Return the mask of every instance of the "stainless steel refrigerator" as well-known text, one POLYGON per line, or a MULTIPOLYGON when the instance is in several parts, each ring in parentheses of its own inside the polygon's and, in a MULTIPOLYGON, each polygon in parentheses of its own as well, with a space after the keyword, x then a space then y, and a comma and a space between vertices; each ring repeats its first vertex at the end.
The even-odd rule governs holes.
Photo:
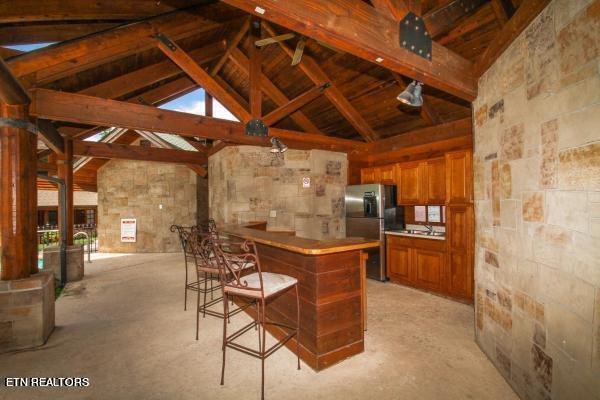
POLYGON ((346 237, 362 237, 380 240, 379 248, 368 249, 369 257, 367 263, 367 277, 382 281, 386 281, 385 231, 402 229, 404 224, 404 217, 403 208, 396 205, 396 185, 368 184, 364 185, 351 185, 346 187, 345 199, 346 221, 346 237))

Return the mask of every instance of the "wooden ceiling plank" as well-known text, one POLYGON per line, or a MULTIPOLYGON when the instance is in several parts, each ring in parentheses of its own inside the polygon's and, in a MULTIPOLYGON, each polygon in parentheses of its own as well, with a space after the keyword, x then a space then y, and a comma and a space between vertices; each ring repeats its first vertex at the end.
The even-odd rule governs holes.
POLYGON ((120 23, 100 23, 91 22, 82 24, 70 23, 54 23, 38 25, 39 24, 13 25, 6 25, 0 26, 0 45, 14 45, 38 43, 54 43, 72 39, 116 27, 120 23))
MULTIPOLYGON (((290 100, 264 73, 262 76, 261 87, 267 96, 276 104, 280 107, 288 103, 290 100)), ((310 120, 305 114, 300 111, 291 114, 292 120, 301 128, 307 132, 322 134, 320 130, 310 120)), ((247 75, 249 75, 249 59, 238 49, 236 48, 231 51, 230 57, 239 69, 247 75)))
MULTIPOLYGON (((5 60, 8 58, 16 56, 21 54, 24 52, 17 50, 4 47, 0 47, 0 59, 4 59, 5 60)), ((1 33, 0 36, 1 38, 1 33)))
POLYGON ((144 147, 112 143, 96 142, 77 140, 73 140, 73 151, 74 155, 78 156, 100 158, 113 158, 131 160, 166 162, 188 164, 203 165, 207 163, 207 155, 197 152, 149 147, 144 147))
POLYGON ((316 86, 303 93, 287 103, 277 108, 268 114, 262 119, 266 126, 271 126, 312 101, 321 96, 326 89, 328 85, 327 84, 320 86, 316 86))
POLYGON ((463 36, 475 31, 485 25, 490 24, 495 18, 495 14, 488 12, 487 6, 484 6, 479 8, 476 12, 463 20, 451 30, 444 35, 436 39, 436 42, 440 44, 445 45, 463 36))
POLYGON ((229 57, 233 49, 235 49, 240 42, 248 31, 250 24, 250 18, 246 18, 238 31, 232 39, 227 43, 227 47, 224 53, 219 60, 213 67, 210 72, 210 76, 216 76, 223 66, 229 57))
POLYGON ((476 76, 481 76, 509 46, 531 22, 550 2, 550 0, 530 0, 532 1, 523 2, 509 21, 503 27, 494 40, 486 49, 477 61, 474 68, 476 76))
MULTIPOLYGON (((399 25, 395 19, 382 13, 365 3, 351 0, 305 0, 301 2, 282 2, 275 0, 223 0, 229 4, 256 16, 256 7, 265 11, 260 16, 265 19, 312 38, 323 42, 371 62, 382 61, 377 64, 471 102, 476 98, 477 88, 471 62, 433 41, 432 61, 427 60, 401 47, 399 40, 399 25)), ((329 90, 330 95, 336 90, 329 90)))
POLYGON ((431 37, 434 39, 451 30, 456 24, 460 20, 465 17, 474 13, 481 6, 489 0, 453 0, 445 5, 423 16, 423 20, 431 37))
POLYGON ((174 41, 197 33, 218 28, 220 24, 187 12, 175 12, 122 26, 96 34, 46 47, 14 57, 7 61, 16 77, 32 76, 30 84, 39 86, 86 69, 154 47, 156 42, 153 36, 159 31, 169 35, 174 41))
MULTIPOLYGON (((118 127, 176 134, 191 137, 201 137, 235 143, 263 146, 271 146, 268 137, 258 137, 246 135, 243 123, 160 109, 153 107, 94 97, 45 89, 34 89, 29 91, 33 100, 30 109, 31 115, 40 118, 93 125, 118 127)), ((269 132, 271 137, 278 137, 292 148, 310 149, 311 148, 350 152, 360 149, 365 145, 361 142, 308 133, 301 133, 272 127, 269 132)))
POLYGON ((509 17, 503 4, 502 0, 491 0, 491 4, 493 11, 500 26, 501 27, 502 27, 508 22, 509 18, 509 17))
MULTIPOLYGON (((84 89, 77 93, 93 96, 114 99, 148 86, 181 73, 181 70, 169 60, 167 60, 121 75, 115 78, 84 89)), ((222 54, 225 48, 224 41, 220 41, 189 52, 189 56, 200 65, 205 64, 213 60, 222 54)))
MULTIPOLYGON (((348 121, 367 142, 373 141, 378 139, 378 135, 354 107, 346 98, 338 87, 329 78, 325 72, 311 56, 304 54, 298 66, 316 85, 320 86, 326 83, 331 84, 325 94, 325 95, 337 109, 348 121)), ((285 42, 278 42, 279 45, 290 58, 293 58, 294 52, 285 42)), ((269 24, 263 22, 263 27, 270 35, 274 36, 277 34, 269 24)))
POLYGON ((237 118, 243 122, 247 122, 251 119, 250 114, 239 102, 208 73, 203 69, 186 53, 170 39, 166 38, 168 45, 157 38, 157 42, 159 49, 185 72, 191 78, 213 96, 237 118))

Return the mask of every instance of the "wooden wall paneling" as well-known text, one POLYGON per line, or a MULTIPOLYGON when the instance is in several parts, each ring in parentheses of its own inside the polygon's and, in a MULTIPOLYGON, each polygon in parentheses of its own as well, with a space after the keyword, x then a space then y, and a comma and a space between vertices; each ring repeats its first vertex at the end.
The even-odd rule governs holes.
POLYGON ((447 204, 466 204, 472 202, 472 152, 467 150, 465 151, 450 152, 446 154, 446 176, 447 204))

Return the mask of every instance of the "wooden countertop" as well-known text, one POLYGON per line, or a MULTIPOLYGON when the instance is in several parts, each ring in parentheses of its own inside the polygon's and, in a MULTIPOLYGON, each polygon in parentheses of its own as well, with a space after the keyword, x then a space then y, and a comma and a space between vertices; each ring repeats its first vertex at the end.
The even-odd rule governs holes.
POLYGON ((310 239, 287 235, 276 232, 272 232, 249 228, 245 226, 235 225, 224 225, 219 227, 219 231, 248 240, 252 240, 258 243, 264 244, 298 253, 308 255, 321 255, 339 253, 347 251, 358 250, 376 247, 380 246, 380 242, 376 240, 354 237, 341 239, 321 240, 310 239))

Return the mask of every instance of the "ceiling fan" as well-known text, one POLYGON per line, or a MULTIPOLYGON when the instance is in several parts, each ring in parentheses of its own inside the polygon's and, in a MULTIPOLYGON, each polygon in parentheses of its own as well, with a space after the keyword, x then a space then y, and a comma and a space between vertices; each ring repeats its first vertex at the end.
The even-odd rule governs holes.
MULTIPOLYGON (((294 38, 297 35, 293 33, 286 33, 279 35, 275 36, 254 41, 257 47, 261 47, 280 42, 294 38)), ((308 39, 306 36, 300 36, 293 55, 291 65, 294 66, 301 62, 304 51, 305 46, 308 39)), ((339 53, 341 51, 334 47, 320 41, 316 41, 321 45, 339 53)))

